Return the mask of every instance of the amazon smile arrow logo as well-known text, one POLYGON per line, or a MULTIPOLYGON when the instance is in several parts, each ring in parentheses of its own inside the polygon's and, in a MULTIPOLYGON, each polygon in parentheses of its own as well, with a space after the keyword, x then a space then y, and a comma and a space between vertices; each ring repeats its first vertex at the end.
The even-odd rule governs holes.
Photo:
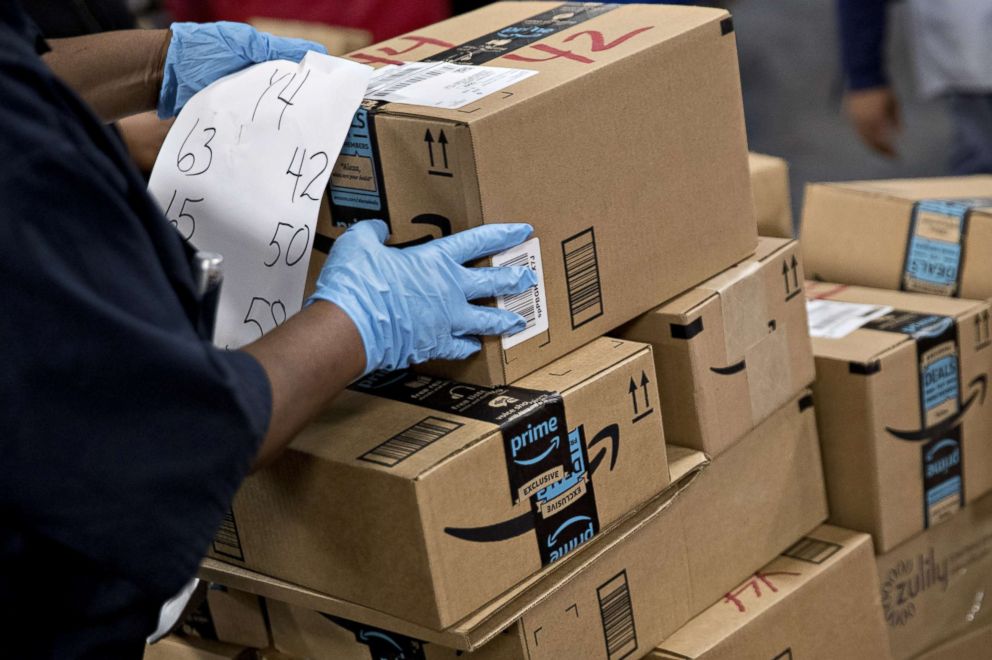
POLYGON ((910 431, 894 429, 886 426, 886 431, 898 439, 913 442, 927 441, 945 433, 954 428, 959 424, 971 406, 978 400, 979 405, 984 405, 988 384, 988 376, 983 374, 973 379, 969 384, 972 394, 959 408, 958 412, 932 427, 910 431))

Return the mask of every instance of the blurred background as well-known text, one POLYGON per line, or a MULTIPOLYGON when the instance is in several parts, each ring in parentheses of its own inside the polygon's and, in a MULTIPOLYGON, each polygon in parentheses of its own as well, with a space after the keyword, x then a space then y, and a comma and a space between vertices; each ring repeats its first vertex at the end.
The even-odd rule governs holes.
MULTIPOLYGON (((878 154, 863 143, 842 111, 843 82, 838 35, 837 5, 844 0, 699 0, 680 4, 720 4, 734 13, 739 50, 745 110, 751 150, 783 157, 790 163, 793 212, 798 219, 805 182, 927 176, 949 174, 950 125, 944 100, 923 101, 915 91, 905 2, 888 2, 887 70, 901 107, 902 129, 895 141, 897 156, 890 158, 878 154)), ((173 20, 196 21, 231 20, 250 22, 263 30, 322 41, 332 53, 344 53, 488 3, 478 0, 161 0, 24 0, 50 37, 140 25, 165 27, 173 20)))

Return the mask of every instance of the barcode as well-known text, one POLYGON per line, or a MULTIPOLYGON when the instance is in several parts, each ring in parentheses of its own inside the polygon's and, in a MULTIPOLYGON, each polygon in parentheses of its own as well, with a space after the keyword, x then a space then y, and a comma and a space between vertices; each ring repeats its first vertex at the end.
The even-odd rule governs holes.
POLYGON ((220 527, 213 541, 213 550, 217 554, 232 558, 240 561, 244 561, 244 556, 236 523, 232 509, 225 514, 220 527))
POLYGON ((421 82, 445 73, 448 70, 444 67, 434 65, 423 68, 418 67, 419 72, 404 71, 405 67, 401 67, 396 74, 391 74, 386 77, 388 86, 384 87, 378 86, 369 96, 384 97, 417 83, 421 82), (392 78, 397 78, 399 80, 391 81, 392 78))
POLYGON ((455 430, 464 425, 459 423, 436 417, 427 417, 416 424, 402 431, 358 458, 361 460, 392 467, 455 430))
POLYGON ((602 315, 603 307, 599 268, 593 229, 590 228, 562 242, 567 288, 573 330, 602 315))
POLYGON ((597 589, 608 659, 617 660, 627 657, 637 649, 637 642, 633 611, 627 579, 626 572, 622 571, 597 589))
POLYGON ((788 557, 816 564, 820 564, 828 559, 841 549, 840 545, 824 541, 809 537, 804 537, 781 554, 788 557))
MULTIPOLYGON (((502 308, 521 315, 526 321, 525 329, 533 328, 537 320, 537 297, 538 293, 536 287, 531 287, 518 294, 504 297, 502 308)), ((517 256, 503 263, 502 267, 530 267, 530 255, 525 253, 517 256)))

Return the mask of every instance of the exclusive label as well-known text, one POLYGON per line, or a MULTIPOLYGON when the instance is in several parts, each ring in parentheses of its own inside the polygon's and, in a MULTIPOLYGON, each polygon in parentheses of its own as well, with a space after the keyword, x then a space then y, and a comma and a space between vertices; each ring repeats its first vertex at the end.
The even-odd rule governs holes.
POLYGON ((955 297, 959 295, 962 268, 964 259, 964 245, 970 213, 973 209, 992 206, 992 199, 988 198, 953 200, 920 200, 913 207, 901 286, 901 290, 955 297))
POLYGON ((914 338, 916 346, 919 384, 919 405, 921 429, 937 429, 939 433, 925 442, 921 447, 924 523, 926 528, 947 518, 964 506, 964 482, 962 464, 962 426, 960 422, 944 431, 941 423, 954 417, 961 409, 961 395, 958 327, 955 319, 950 317, 901 311, 894 311, 867 324, 868 328, 908 335, 914 338))

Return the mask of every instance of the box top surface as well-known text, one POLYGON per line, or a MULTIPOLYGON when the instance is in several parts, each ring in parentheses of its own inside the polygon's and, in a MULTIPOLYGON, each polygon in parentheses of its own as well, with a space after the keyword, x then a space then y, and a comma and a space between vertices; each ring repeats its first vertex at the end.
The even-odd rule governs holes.
MULTIPOLYGON (((434 409, 354 390, 346 390, 308 427, 291 444, 290 450, 306 453, 325 460, 388 473, 399 478, 415 479, 445 461, 499 432, 499 427, 494 423, 459 415, 448 411, 438 412, 434 409), (379 464, 360 458, 389 439, 405 432, 429 418, 443 426, 446 434, 395 465, 379 464), (378 429, 371 435, 368 429, 378 429)), ((600 338, 514 383, 514 387, 537 391, 567 393, 595 382, 597 376, 619 367, 629 360, 648 355, 650 350, 646 344, 609 338, 600 338)), ((420 375, 410 384, 445 391, 453 401, 485 388, 420 375)))
MULTIPOLYGON (((853 553, 860 551, 871 554, 871 536, 829 525, 823 525, 813 531, 757 572, 774 580, 775 590, 764 594, 763 598, 749 600, 746 612, 742 612, 728 599, 718 602, 692 620, 663 642, 662 648, 692 657, 701 657, 761 616, 777 607, 788 607, 788 599, 811 582, 840 564, 853 553), (807 551, 820 550, 822 555, 816 563, 787 556, 793 549, 807 551), (808 540, 820 541, 823 545, 807 542, 801 549, 799 546, 808 540)), ((735 594, 748 590, 754 580, 750 578, 728 593, 735 594)))
MULTIPOLYGON (((486 66, 535 70, 537 74, 458 109, 446 109, 392 102, 379 106, 377 112, 388 115, 416 117, 470 124, 527 101, 588 74, 710 24, 718 23, 730 14, 724 10, 685 6, 631 5, 603 5, 575 3, 520 2, 496 2, 479 9, 351 53, 345 56, 376 67, 425 60, 475 64, 486 66)), ((721 37, 721 29, 717 26, 708 33, 714 38, 721 37)))
POLYGON ((758 245, 754 255, 708 280, 687 292, 663 304, 651 312, 664 318, 671 317, 683 318, 693 313, 701 304, 718 295, 726 295, 734 285, 751 276, 754 272, 779 258, 781 254, 794 247, 796 242, 790 239, 767 237, 759 237, 758 245))
POLYGON ((200 578, 258 595, 363 622, 421 640, 440 644, 454 649, 473 650, 506 629, 527 612, 566 584, 587 565, 622 542, 648 522, 663 514, 678 497, 708 465, 709 461, 703 453, 679 447, 667 446, 672 484, 637 512, 632 519, 611 533, 598 536, 575 550, 570 561, 551 564, 458 623, 444 630, 433 630, 366 607, 239 567, 208 558, 203 561, 199 574, 200 578))
POLYGON ((992 175, 975 175, 963 177, 950 177, 840 182, 810 184, 814 187, 821 186, 846 190, 871 196, 881 196, 913 202, 923 199, 943 199, 992 197, 992 175))
MULTIPOLYGON (((989 307, 987 302, 980 301, 835 284, 831 283, 806 281, 806 298, 885 306, 891 307, 895 310, 952 317, 959 321, 989 307)), ((913 337, 899 333, 860 328, 840 338, 812 337, 813 350, 816 357, 845 361, 868 362, 878 358, 902 345, 914 343, 913 337)))
POLYGON ((749 152, 748 156, 749 160, 749 166, 752 173, 780 170, 788 169, 787 161, 779 157, 755 152, 749 152))

